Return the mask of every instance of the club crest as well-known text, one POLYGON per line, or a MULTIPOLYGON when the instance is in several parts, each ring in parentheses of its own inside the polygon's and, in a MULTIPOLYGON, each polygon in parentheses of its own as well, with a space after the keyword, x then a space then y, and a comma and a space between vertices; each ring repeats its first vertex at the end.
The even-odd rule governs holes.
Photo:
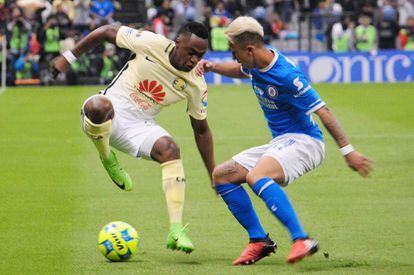
POLYGON ((178 77, 174 79, 173 83, 173 87, 177 90, 181 92, 182 91, 186 88, 187 84, 184 79, 178 77))
POLYGON ((270 96, 268 97, 275 98, 278 96, 278 92, 276 88, 273 86, 269 85, 267 88, 267 94, 270 96))

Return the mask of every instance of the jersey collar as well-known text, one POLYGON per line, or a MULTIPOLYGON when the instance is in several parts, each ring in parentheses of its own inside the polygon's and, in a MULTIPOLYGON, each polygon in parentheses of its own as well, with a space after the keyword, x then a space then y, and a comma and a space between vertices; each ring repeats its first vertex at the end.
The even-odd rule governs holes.
POLYGON ((274 53, 274 57, 270 64, 264 68, 260 69, 258 70, 263 73, 269 71, 274 65, 277 61, 279 56, 277 52, 272 49, 268 49, 274 53))
POLYGON ((175 44, 176 43, 172 42, 170 43, 169 43, 165 49, 165 53, 170 53, 172 50, 173 48, 174 50, 175 44))

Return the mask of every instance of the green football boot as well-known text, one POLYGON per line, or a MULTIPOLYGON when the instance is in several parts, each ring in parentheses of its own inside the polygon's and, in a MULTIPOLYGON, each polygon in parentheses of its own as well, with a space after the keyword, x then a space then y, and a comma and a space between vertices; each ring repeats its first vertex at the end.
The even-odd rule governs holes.
POLYGON ((114 183, 120 188, 126 191, 131 191, 132 189, 132 181, 128 173, 121 167, 120 166, 116 157, 115 153, 111 150, 110 154, 108 158, 104 160, 101 157, 101 161, 105 169, 114 183))
POLYGON ((195 248, 192 242, 186 234, 188 231, 188 227, 187 229, 188 224, 183 227, 181 224, 177 223, 173 224, 171 224, 170 229, 170 231, 167 237, 167 248, 173 250, 180 250, 188 254, 192 252, 195 248))

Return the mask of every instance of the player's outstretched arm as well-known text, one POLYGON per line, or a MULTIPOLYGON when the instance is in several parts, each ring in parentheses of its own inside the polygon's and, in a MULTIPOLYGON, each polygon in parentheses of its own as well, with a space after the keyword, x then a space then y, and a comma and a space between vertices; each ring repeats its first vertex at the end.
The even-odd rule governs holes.
POLYGON ((202 120, 196 120, 190 116, 190 119, 196 143, 199 151, 204 163, 209 175, 212 184, 212 173, 214 169, 215 165, 214 153, 213 148, 213 139, 212 134, 206 119, 202 120))
POLYGON ((52 61, 53 67, 53 75, 56 76, 60 72, 65 72, 73 60, 73 63, 79 56, 93 48, 105 42, 116 43, 116 36, 120 26, 112 25, 105 25, 100 27, 93 31, 77 43, 72 51, 67 51, 61 55, 57 57, 52 61))
POLYGON ((319 117, 326 128, 335 140, 345 158, 347 163, 350 168, 358 172, 361 176, 365 177, 369 175, 369 174, 372 169, 372 161, 367 157, 355 150, 348 140, 343 129, 332 112, 325 106, 323 106, 315 112, 319 117))
POLYGON ((199 76, 203 75, 207 72, 214 72, 228 77, 235 78, 247 78, 250 76, 248 76, 241 71, 241 64, 237 62, 227 62, 221 63, 211 62, 207 60, 203 59, 197 64, 196 68, 196 72, 199 76))

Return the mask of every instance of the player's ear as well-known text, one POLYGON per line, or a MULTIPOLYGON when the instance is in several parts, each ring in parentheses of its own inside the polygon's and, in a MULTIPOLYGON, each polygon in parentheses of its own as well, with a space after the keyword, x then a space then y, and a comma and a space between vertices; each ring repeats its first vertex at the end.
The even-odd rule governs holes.
POLYGON ((256 48, 252 45, 248 45, 246 48, 247 51, 249 55, 253 55, 253 50, 256 48))
POLYGON ((174 41, 176 45, 176 46, 180 44, 181 44, 182 40, 182 36, 180 35, 177 37, 176 37, 175 41, 174 41))

